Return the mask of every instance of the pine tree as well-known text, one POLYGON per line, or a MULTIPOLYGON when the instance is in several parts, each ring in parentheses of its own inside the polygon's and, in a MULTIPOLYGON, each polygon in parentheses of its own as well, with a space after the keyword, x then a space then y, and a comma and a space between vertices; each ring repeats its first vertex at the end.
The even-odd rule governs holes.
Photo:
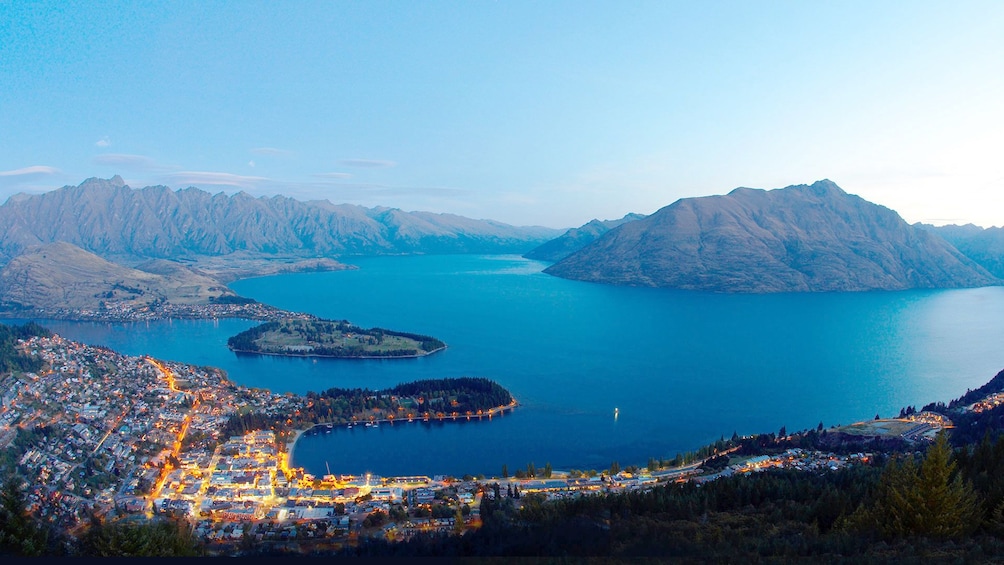
POLYGON ((895 537, 917 535, 939 538, 954 538, 973 531, 979 524, 980 506, 972 487, 955 472, 956 465, 951 459, 951 451, 946 436, 942 432, 929 448, 918 469, 913 458, 908 456, 900 463, 894 459, 889 462, 882 474, 876 496, 875 506, 870 513, 863 513, 856 516, 858 525, 866 528, 874 527, 886 537, 895 537))
POLYGON ((465 530, 464 518, 461 507, 458 506, 455 513, 454 520, 454 531, 453 529, 455 535, 462 535, 465 530))
POLYGON ((946 434, 941 433, 928 450, 920 469, 917 487, 919 533, 940 538, 956 537, 974 529, 979 511, 978 502, 971 486, 955 473, 956 465, 951 459, 951 453, 946 434))

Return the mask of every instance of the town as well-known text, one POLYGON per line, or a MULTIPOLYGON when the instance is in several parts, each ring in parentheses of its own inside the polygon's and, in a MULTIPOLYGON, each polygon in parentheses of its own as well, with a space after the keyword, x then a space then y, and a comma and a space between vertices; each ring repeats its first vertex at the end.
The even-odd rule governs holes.
MULTIPOLYGON (((314 474, 290 466, 289 453, 296 436, 268 428, 237 433, 230 424, 236 415, 260 414, 278 421, 308 409, 306 397, 238 386, 217 369, 131 356, 53 336, 18 340, 19 352, 43 361, 44 370, 12 374, 0 379, 0 446, 3 464, 23 477, 30 510, 68 532, 77 532, 88 520, 157 519, 162 516, 184 520, 209 549, 224 555, 240 544, 268 544, 293 551, 339 547, 371 537, 402 541, 423 532, 461 533, 479 526, 481 500, 503 497, 516 501, 530 494, 549 500, 646 489, 669 482, 692 481, 699 484, 727 476, 784 467, 819 472, 869 462, 870 453, 841 454, 792 447, 776 455, 728 457, 735 449, 673 466, 652 460, 646 468, 613 466, 605 471, 561 471, 528 467, 500 477, 448 476, 381 477, 373 475, 314 474)), ((858 434, 896 434, 907 440, 920 440, 952 424, 946 419, 924 412, 902 419, 865 422, 844 428, 858 434)), ((969 410, 980 410, 983 404, 975 403, 969 410)))

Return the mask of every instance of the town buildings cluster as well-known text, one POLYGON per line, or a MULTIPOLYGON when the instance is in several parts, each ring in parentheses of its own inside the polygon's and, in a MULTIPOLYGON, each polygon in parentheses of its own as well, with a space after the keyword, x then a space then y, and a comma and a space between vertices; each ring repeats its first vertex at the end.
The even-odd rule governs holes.
POLYGON ((98 308, 81 308, 77 309, 59 308, 34 308, 5 312, 6 317, 15 317, 117 323, 161 320, 168 319, 204 319, 237 318, 262 321, 268 321, 280 318, 298 318, 311 319, 311 315, 287 312, 269 305, 257 302, 250 302, 191 304, 178 304, 167 302, 157 302, 139 305, 123 302, 113 302, 109 301, 98 308))
POLYGON ((224 423, 240 409, 277 413, 299 407, 300 397, 240 387, 228 381, 220 370, 157 361, 144 357, 124 356, 104 348, 85 345, 56 336, 31 338, 20 343, 23 353, 44 359, 46 370, 7 376, 0 383, 0 448, 18 473, 27 479, 29 504, 54 514, 46 518, 71 527, 90 516, 126 512, 149 512, 151 495, 160 488, 168 470, 177 466, 181 458, 199 458, 217 442, 224 423))
POLYGON ((967 410, 978 413, 990 410, 1004 403, 1004 393, 997 393, 989 395, 985 398, 978 401, 971 405, 966 407, 967 410))

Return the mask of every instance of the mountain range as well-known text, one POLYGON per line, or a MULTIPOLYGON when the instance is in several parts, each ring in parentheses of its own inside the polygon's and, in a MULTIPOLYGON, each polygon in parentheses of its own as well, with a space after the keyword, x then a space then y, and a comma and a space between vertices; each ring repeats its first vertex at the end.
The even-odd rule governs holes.
POLYGON ((118 175, 110 179, 89 179, 80 184, 37 195, 17 194, 0 207, 0 262, 7 262, 32 246, 63 241, 103 257, 127 264, 151 258, 176 259, 239 253, 266 256, 332 257, 337 256, 416 253, 522 253, 560 234, 560 230, 542 227, 518 227, 490 220, 475 220, 454 215, 423 212, 406 212, 391 208, 372 208, 321 201, 304 202, 283 196, 255 198, 243 192, 233 195, 209 193, 193 187, 175 191, 162 185, 133 190, 118 175))
POLYGON ((282 196, 256 198, 246 194, 213 194, 194 188, 174 190, 161 186, 132 189, 119 178, 91 179, 41 195, 13 195, 0 210, 0 301, 31 306, 92 308, 101 300, 125 305, 160 300, 178 304, 203 303, 233 294, 224 284, 239 277, 309 270, 349 269, 331 258, 358 255, 430 253, 526 253, 526 257, 555 262, 544 272, 561 277, 602 283, 726 292, 852 291, 971 287, 998 284, 1004 276, 1004 228, 984 230, 975 226, 909 226, 895 211, 848 194, 829 180, 772 190, 738 188, 726 195, 681 199, 649 216, 630 214, 616 220, 595 220, 566 232, 542 227, 522 227, 452 215, 297 200, 282 196))
POLYGON ((811 184, 772 190, 738 188, 726 195, 682 199, 645 218, 625 223, 607 232, 588 245, 547 268, 544 272, 565 278, 622 285, 666 287, 721 292, 779 292, 891 290, 918 288, 958 288, 997 284, 1001 281, 939 236, 906 223, 896 212, 845 192, 828 179, 811 184))

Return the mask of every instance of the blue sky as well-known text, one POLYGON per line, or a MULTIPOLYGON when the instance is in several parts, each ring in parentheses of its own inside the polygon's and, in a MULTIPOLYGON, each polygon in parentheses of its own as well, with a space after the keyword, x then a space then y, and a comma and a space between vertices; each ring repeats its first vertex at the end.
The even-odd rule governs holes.
POLYGON ((774 188, 829 178, 849 192, 895 209, 908 221, 1004 225, 1004 2, 677 2, 499 1, 411 2, 0 2, 0 200, 16 192, 41 192, 94 177, 122 176, 130 186, 161 185, 344 202, 453 213, 514 223, 567 227, 632 212, 649 213, 682 197, 724 193, 738 186, 774 188))

